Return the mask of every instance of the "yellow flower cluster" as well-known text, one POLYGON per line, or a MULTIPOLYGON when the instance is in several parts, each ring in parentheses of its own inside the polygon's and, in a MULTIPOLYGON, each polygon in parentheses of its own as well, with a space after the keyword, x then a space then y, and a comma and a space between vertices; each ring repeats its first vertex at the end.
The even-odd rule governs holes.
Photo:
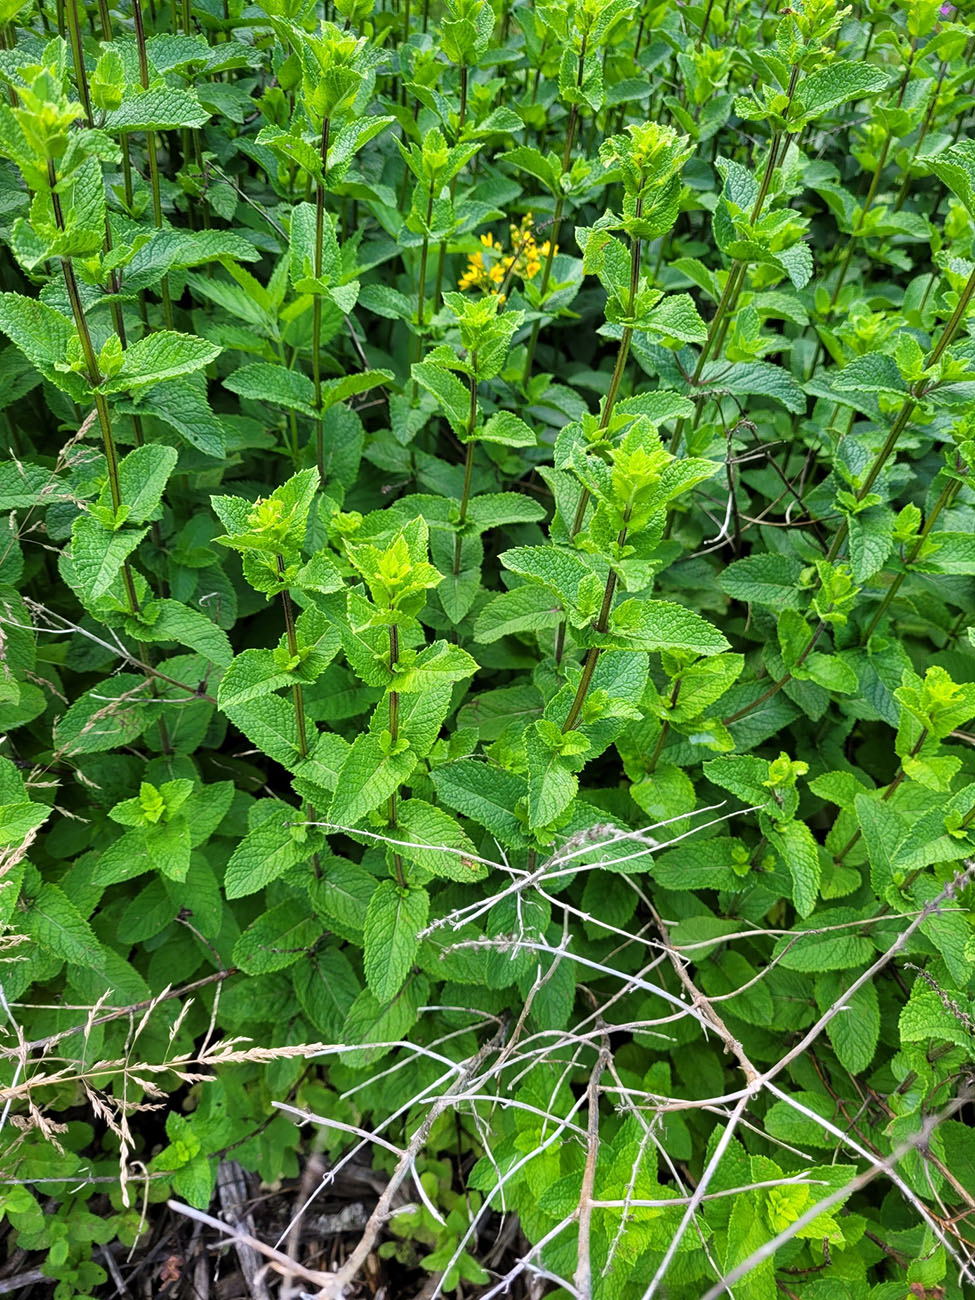
MULTIPOLYGON (((484 249, 469 255, 467 268, 458 283, 460 289, 479 288, 487 293, 500 296, 502 303, 506 295, 501 293, 501 287, 515 275, 525 280, 533 279, 539 272, 550 251, 549 240, 537 245, 532 228, 533 220, 531 213, 526 213, 519 225, 510 225, 510 250, 506 250, 500 241, 490 233, 479 236, 484 249)), ((553 254, 558 251, 558 246, 554 246, 553 254)))

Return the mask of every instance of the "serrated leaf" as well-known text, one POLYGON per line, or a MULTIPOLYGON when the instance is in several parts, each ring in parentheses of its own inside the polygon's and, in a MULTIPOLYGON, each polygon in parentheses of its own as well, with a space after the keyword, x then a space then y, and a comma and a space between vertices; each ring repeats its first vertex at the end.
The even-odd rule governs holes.
POLYGON ((222 352, 220 347, 196 336, 165 330, 150 334, 132 344, 125 352, 122 367, 116 376, 102 385, 102 391, 109 393, 137 390, 163 381, 183 377, 210 364, 222 352))
POLYGON ((78 516, 73 526, 71 557, 76 580, 85 600, 92 601, 106 594, 118 576, 127 558, 136 548, 149 529, 125 529, 113 532, 88 514, 78 516))
POLYGON ((837 60, 828 65, 801 77, 795 92, 795 102, 804 121, 811 121, 843 103, 877 93, 889 84, 890 74, 886 69, 870 64, 848 60, 837 60))
POLYGON ((298 810, 273 800, 273 806, 268 809, 263 821, 249 832, 236 848, 227 866, 224 884, 226 898, 233 899, 255 893, 283 874, 306 856, 302 841, 294 834, 293 823, 302 819, 298 810))
POLYGON ((773 609, 798 608, 800 603, 800 593, 796 585, 803 568, 801 562, 793 557, 774 553, 758 553, 732 562, 723 569, 718 578, 721 589, 731 597, 745 602, 759 604, 773 609))
POLYGON ((436 876, 467 883, 482 879, 487 873, 487 866, 474 860, 477 855, 473 844, 454 818, 442 809, 417 798, 413 798, 400 802, 397 809, 397 838, 410 843, 398 850, 403 858, 416 863, 436 876))
POLYGON ((516 804, 527 795, 527 784, 524 779, 492 765, 472 759, 463 759, 435 770, 431 776, 439 798, 450 807, 469 817, 509 847, 516 848, 524 844, 523 825, 515 813, 516 804))
POLYGON ((158 131, 201 127, 209 120, 210 114, 202 107, 194 94, 184 89, 166 85, 159 85, 143 91, 136 87, 129 87, 121 105, 105 115, 104 128, 111 132, 158 131))
POLYGON ((73 964, 98 970, 106 964, 104 952, 89 924, 61 889, 53 883, 43 883, 33 898, 20 923, 41 950, 73 964))
POLYGON ((368 733, 356 737, 339 774, 337 786, 328 814, 328 820, 339 826, 354 826, 368 814, 379 807, 407 780, 416 764, 417 758, 410 749, 392 754, 385 752, 378 736, 368 733))
POLYGON ((429 907, 429 896, 423 888, 402 888, 395 880, 384 880, 379 882, 370 900, 366 915, 365 932, 364 972, 368 986, 379 1002, 387 1002, 399 992, 413 964, 419 944, 419 932, 426 923, 429 907))
POLYGON ((233 963, 247 974, 260 974, 287 968, 308 957, 309 952, 320 935, 321 925, 302 899, 289 898, 262 914, 245 929, 234 945, 232 957, 233 963))
POLYGON ((803 822, 789 821, 770 828, 767 832, 769 843, 786 865, 793 881, 792 898, 797 910, 801 916, 811 915, 817 901, 821 876, 821 868, 818 846, 810 830, 803 822))
POLYGON ((713 655, 729 649, 729 642, 714 626, 694 611, 672 602, 656 600, 625 600, 611 614, 608 638, 612 645, 627 649, 653 651, 676 650, 703 655, 713 655))

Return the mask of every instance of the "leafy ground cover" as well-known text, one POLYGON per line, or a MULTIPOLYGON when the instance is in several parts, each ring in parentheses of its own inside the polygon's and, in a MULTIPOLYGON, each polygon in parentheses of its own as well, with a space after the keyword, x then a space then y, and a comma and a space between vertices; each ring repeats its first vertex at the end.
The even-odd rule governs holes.
POLYGON ((334 1, 148 0, 0 5, 0 401, 7 452, 0 468, 0 1209, 6 1233, 0 1292, 30 1285, 57 1296, 355 1295, 703 1300, 951 1300, 975 1293, 975 1135, 972 1130, 975 625, 975 166, 972 26, 965 10, 930 0, 659 3, 619 0, 334 1))

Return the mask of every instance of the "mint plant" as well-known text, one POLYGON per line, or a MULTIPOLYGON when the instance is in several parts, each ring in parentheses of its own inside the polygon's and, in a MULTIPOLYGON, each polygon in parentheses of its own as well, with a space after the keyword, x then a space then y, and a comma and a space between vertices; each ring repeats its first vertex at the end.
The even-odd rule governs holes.
POLYGON ((975 1024, 975 424, 975 177, 970 12, 939 0, 662 3, 583 0, 224 5, 34 1, 0 7, 0 1025, 0 1291, 49 1285, 57 1299, 224 1288, 231 1250, 245 1278, 326 1299, 350 1295, 569 1296, 587 1300, 958 1300, 975 1293, 970 1065, 975 1024))

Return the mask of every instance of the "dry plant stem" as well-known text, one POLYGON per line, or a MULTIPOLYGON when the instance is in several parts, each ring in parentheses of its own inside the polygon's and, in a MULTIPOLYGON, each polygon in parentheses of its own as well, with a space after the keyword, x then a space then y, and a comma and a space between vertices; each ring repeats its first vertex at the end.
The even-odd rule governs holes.
MULTIPOLYGON (((954 1100, 936 1116, 926 1116, 918 1133, 899 1145, 888 1157, 874 1161, 871 1167, 814 1204, 794 1221, 738 1264, 703 1295, 702 1300, 718 1300, 760 1263, 773 1257, 779 1249, 820 1216, 868 1185, 881 1174, 894 1174, 897 1163, 911 1152, 924 1150, 941 1123, 955 1114, 972 1099, 966 1092, 954 1100)), ((969 1265, 961 1261, 932 1216, 912 1194, 911 1201, 924 1211, 924 1218, 956 1261, 962 1265, 962 1273, 967 1282, 975 1278, 969 1265)), ((849 1135, 829 1124, 830 1129, 849 1143, 849 1135)), ((779 1098, 795 1106, 794 1100, 782 1092, 779 1098)), ((902 1191, 910 1189, 899 1178, 896 1183, 902 1191)), ((807 1114, 814 1114, 805 1108, 796 1106, 807 1114)))
POLYGON ((0 1047, 0 1058, 12 1058, 22 1053, 45 1052, 58 1043, 77 1034, 83 1034, 98 1026, 153 1009, 162 1002, 173 999, 184 999, 197 990, 223 980, 239 972, 235 966, 209 974, 188 984, 165 990, 155 997, 114 1009, 103 1014, 91 1017, 82 1025, 76 1025, 43 1038, 21 1043, 12 1048, 0 1047))
POLYGON ((167 1205, 170 1210, 195 1220, 237 1243, 243 1244, 265 1256, 277 1270, 285 1275, 297 1276, 318 1287, 326 1287, 333 1275, 309 1269, 291 1259, 286 1255, 246 1233, 242 1232, 195 1208, 174 1200, 168 1200, 167 1205))
POLYGON ((735 1038, 706 996, 701 993, 689 975, 683 959, 674 948, 667 926, 651 904, 649 910, 660 933, 670 962, 680 982, 690 996, 692 1004, 703 1014, 725 1046, 725 1050, 735 1057, 750 1086, 759 1076, 759 1072, 748 1057, 740 1041, 735 1038))
MULTIPOLYGON (((313 296, 312 311, 312 368, 316 414, 316 459, 320 483, 324 485, 326 478, 326 470, 324 458, 324 414, 322 409, 321 359, 322 298, 320 292, 313 296)), ((315 279, 322 276, 327 162, 328 158, 330 129, 330 119, 326 117, 323 121, 320 145, 322 180, 316 187, 316 216, 314 262, 315 279)))
POLYGON ((599 1149, 599 1086, 602 1075, 609 1062, 610 1054, 608 1046, 604 1045, 600 1050, 597 1061, 590 1074, 587 1095, 588 1115, 587 1138, 587 1150, 577 1211, 578 1231, 577 1266, 574 1277, 574 1286, 580 1296, 587 1297, 592 1294, 592 1272, 590 1248, 590 1236, 595 1178, 599 1149))
POLYGON ((433 1126, 442 1114, 452 1106, 474 1076, 482 1063, 498 1044, 500 1032, 481 1048, 478 1053, 467 1061, 462 1072, 451 1086, 433 1103, 427 1116, 417 1128, 397 1164, 367 1224, 362 1237, 340 1269, 319 1282, 322 1289, 318 1294, 318 1300, 339 1300, 370 1254, 380 1233, 389 1217, 396 1192, 409 1173, 412 1165, 424 1145, 433 1126))

